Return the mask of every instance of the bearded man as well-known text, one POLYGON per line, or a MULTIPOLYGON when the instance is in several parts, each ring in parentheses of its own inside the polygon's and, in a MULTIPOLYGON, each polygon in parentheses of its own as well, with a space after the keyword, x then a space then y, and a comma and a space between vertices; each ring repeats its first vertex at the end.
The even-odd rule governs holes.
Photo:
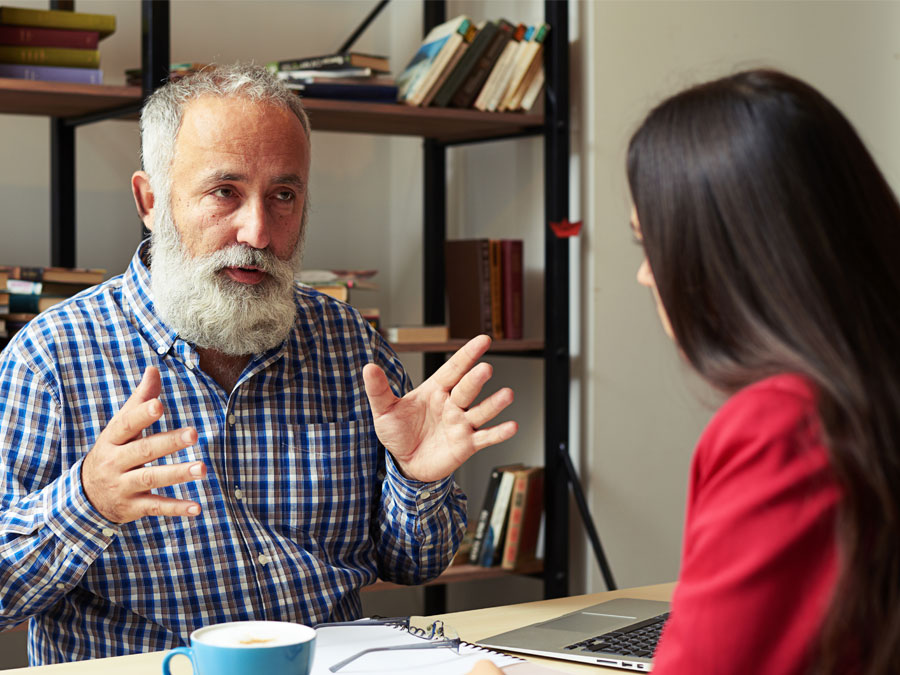
POLYGON ((131 178, 135 202, 152 238, 139 247, 126 272, 47 311, 18 333, 0 359, 0 627, 30 619, 29 657, 32 665, 166 649, 187 643, 190 632, 203 625, 236 620, 261 619, 312 623, 360 617, 359 589, 379 578, 412 585, 434 578, 447 566, 465 527, 465 499, 451 475, 475 451, 513 436, 514 421, 483 429, 513 398, 506 388, 472 405, 492 371, 478 362, 490 342, 483 336, 469 343, 415 390, 393 351, 350 306, 292 282, 301 257, 308 210, 309 124, 299 99, 261 68, 232 65, 167 84, 150 97, 141 116, 143 169, 131 178))

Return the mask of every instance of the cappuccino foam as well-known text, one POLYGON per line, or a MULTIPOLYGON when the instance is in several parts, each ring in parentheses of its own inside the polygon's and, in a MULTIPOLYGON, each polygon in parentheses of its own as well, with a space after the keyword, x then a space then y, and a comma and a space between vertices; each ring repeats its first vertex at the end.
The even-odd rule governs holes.
POLYGON ((305 642, 313 638, 316 631, 306 626, 284 622, 256 621, 245 621, 221 624, 204 628, 197 631, 192 635, 192 640, 208 645, 221 647, 244 648, 259 648, 285 646, 305 642))

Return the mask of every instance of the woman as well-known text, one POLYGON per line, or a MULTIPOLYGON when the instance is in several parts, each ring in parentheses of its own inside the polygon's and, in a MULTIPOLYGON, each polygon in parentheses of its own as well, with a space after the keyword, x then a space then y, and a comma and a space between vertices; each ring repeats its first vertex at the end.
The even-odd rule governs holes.
POLYGON ((753 70, 700 85, 672 97, 653 110, 630 141, 627 173, 634 205, 632 227, 646 254, 637 279, 654 291, 662 321, 684 358, 712 385, 730 396, 702 434, 692 464, 681 570, 670 617, 654 658, 654 675, 709 673, 890 673, 900 667, 900 263, 900 205, 852 126, 829 101, 807 84, 775 71, 753 70))

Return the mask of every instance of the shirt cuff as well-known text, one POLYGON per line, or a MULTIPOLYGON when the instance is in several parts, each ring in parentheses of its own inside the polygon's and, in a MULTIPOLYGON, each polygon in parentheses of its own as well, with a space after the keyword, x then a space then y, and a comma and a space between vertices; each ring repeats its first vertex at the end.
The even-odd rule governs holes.
POLYGON ((107 520, 91 505, 84 492, 81 480, 82 458, 60 477, 45 494, 44 507, 47 523, 52 532, 63 541, 72 552, 86 558, 93 559, 99 556, 112 542, 119 531, 120 525, 107 520))
POLYGON ((453 486, 453 479, 452 475, 438 481, 430 482, 424 482, 411 479, 405 477, 395 463, 390 452, 386 451, 386 483, 394 501, 406 511, 420 516, 432 511, 444 503, 453 486))

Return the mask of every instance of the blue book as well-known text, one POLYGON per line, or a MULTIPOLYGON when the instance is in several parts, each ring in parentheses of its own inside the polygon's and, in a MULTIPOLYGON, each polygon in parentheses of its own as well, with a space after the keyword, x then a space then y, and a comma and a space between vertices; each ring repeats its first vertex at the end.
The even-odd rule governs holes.
POLYGON ((12 64, 1 63, 0 68, 0 77, 20 79, 48 81, 59 81, 89 84, 102 84, 102 73, 101 69, 87 68, 12 64))

